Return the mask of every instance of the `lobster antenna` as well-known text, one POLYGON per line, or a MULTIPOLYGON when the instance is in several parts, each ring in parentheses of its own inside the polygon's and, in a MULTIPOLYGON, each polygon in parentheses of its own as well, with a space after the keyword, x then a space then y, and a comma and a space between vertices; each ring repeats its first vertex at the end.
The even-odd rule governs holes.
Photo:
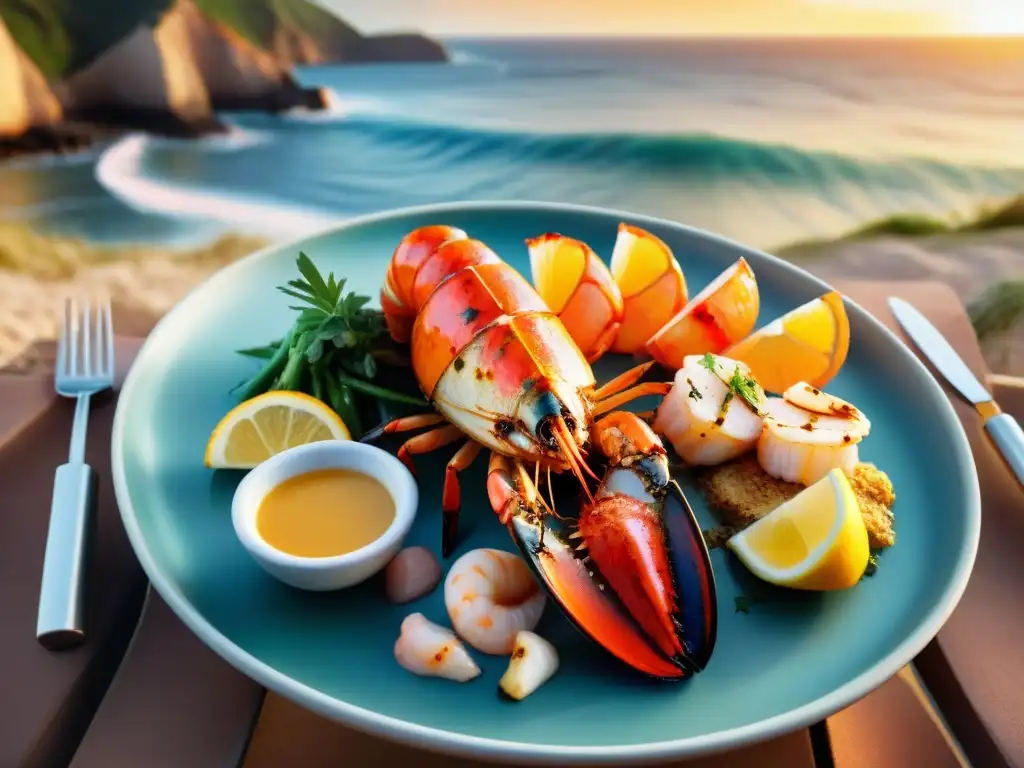
POLYGON ((554 496, 551 477, 551 468, 549 464, 547 468, 547 485, 552 513, 557 517, 559 517, 556 510, 555 496, 554 496))
POLYGON ((575 443, 568 431, 564 422, 559 416, 554 423, 553 434, 570 469, 583 488, 590 502, 593 502, 593 497, 580 466, 586 467, 588 474, 597 479, 590 468, 582 460, 577 452, 575 443))

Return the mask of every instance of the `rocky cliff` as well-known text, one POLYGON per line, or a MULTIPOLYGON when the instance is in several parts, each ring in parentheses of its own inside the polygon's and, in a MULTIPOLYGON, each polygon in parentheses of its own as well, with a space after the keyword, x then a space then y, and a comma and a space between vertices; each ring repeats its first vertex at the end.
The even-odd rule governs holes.
POLYGON ((250 43, 231 28, 209 17, 190 0, 178 0, 151 26, 143 25, 81 70, 68 77, 58 88, 67 116, 97 122, 116 122, 172 134, 216 130, 215 110, 221 109, 251 109, 282 110, 297 106, 318 106, 319 97, 300 88, 274 54, 250 43))
MULTIPOLYGON (((0 144, 39 131, 68 135, 63 120, 147 130, 178 135, 217 130, 216 110, 255 109, 277 111, 295 107, 322 108, 326 102, 321 92, 301 89, 290 73, 293 66, 334 62, 447 61, 447 54, 441 44, 414 33, 367 37, 323 8, 306 0, 0 0, 0 144)), ((71 145, 82 143, 79 127, 71 145)))
POLYGON ((103 122, 129 123, 152 129, 162 127, 173 133, 186 131, 188 126, 213 125, 212 107, 204 81, 191 52, 188 27, 176 6, 166 13, 155 26, 143 25, 103 53, 86 67, 68 77, 57 89, 67 115, 73 118, 103 122))
POLYGON ((226 24, 209 16, 190 0, 177 0, 170 16, 186 30, 188 56, 194 63, 206 87, 213 109, 265 109, 273 111, 288 109, 297 106, 315 107, 323 106, 320 95, 303 90, 290 75, 290 65, 282 61, 275 51, 257 46, 226 24))
POLYGON ((4 21, 0 18, 0 137, 18 136, 39 128, 51 125, 61 119, 61 106, 41 72, 12 38, 4 21))

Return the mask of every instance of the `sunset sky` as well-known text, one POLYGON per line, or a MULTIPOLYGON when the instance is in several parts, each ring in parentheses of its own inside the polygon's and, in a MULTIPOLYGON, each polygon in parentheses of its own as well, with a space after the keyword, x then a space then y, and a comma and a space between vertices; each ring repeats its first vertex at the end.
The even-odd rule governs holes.
POLYGON ((438 35, 491 35, 586 34, 611 36, 632 35, 741 35, 758 34, 805 35, 1024 34, 1024 0, 383 0, 374 4, 363 0, 320 0, 367 32, 415 28, 438 35))

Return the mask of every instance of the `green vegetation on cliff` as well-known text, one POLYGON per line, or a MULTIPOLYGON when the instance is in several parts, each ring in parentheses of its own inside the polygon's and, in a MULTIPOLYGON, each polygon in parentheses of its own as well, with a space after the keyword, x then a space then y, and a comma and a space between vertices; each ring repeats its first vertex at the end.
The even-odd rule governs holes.
POLYGON ((359 42, 361 35, 352 27, 328 11, 306 0, 196 0, 196 4, 210 17, 227 25, 251 42, 264 48, 272 48, 280 31, 294 31, 308 36, 320 46, 328 49, 346 44, 353 45, 359 42))
POLYGON ((172 0, 0 0, 0 15, 14 39, 49 79, 58 79, 83 68, 106 50, 128 35, 142 23, 154 24, 172 0))
POLYGON ((982 209, 966 222, 957 223, 926 215, 908 214, 898 214, 870 224, 847 235, 847 239, 886 235, 913 237, 959 232, 974 232, 989 231, 1003 228, 1024 226, 1024 195, 1020 195, 1001 205, 982 209))
MULTIPOLYGON (((80 70, 143 24, 154 26, 175 0, 0 0, 0 15, 14 39, 50 80, 57 80, 80 70)), ((354 28, 327 10, 309 0, 193 0, 200 10, 262 48, 272 50, 280 43, 292 44, 296 35, 313 42, 327 60, 406 59, 444 60, 444 48, 422 36, 397 36, 389 46, 384 38, 364 37, 354 28), (381 50, 382 43, 392 50, 381 50)))
POLYGON ((1005 280, 994 284, 972 302, 968 309, 976 333, 981 341, 1004 334, 1019 326, 1024 319, 1024 280, 1005 280))

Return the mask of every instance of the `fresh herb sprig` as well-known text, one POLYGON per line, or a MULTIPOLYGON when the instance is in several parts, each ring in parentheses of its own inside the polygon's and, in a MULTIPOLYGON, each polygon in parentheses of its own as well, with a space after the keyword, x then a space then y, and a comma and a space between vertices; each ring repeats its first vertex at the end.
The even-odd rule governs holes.
POLYGON ((328 404, 338 413, 352 432, 362 434, 362 399, 382 400, 421 410, 429 405, 419 392, 401 392, 384 385, 388 379, 411 380, 409 376, 388 376, 389 369, 408 366, 408 359, 391 343, 382 311, 366 308, 371 298, 352 292, 345 292, 346 279, 336 279, 332 271, 325 278, 306 254, 300 252, 297 261, 299 276, 277 289, 301 303, 289 307, 300 313, 283 339, 264 346, 238 350, 238 354, 265 361, 263 368, 243 386, 238 399, 247 400, 269 390, 289 390, 306 392, 328 404))
POLYGON ((701 361, 701 365, 721 379, 729 388, 727 399, 737 396, 743 399, 756 413, 760 414, 766 396, 764 391, 755 378, 743 373, 739 364, 736 365, 732 373, 726 379, 724 367, 711 353, 705 353, 701 361))

